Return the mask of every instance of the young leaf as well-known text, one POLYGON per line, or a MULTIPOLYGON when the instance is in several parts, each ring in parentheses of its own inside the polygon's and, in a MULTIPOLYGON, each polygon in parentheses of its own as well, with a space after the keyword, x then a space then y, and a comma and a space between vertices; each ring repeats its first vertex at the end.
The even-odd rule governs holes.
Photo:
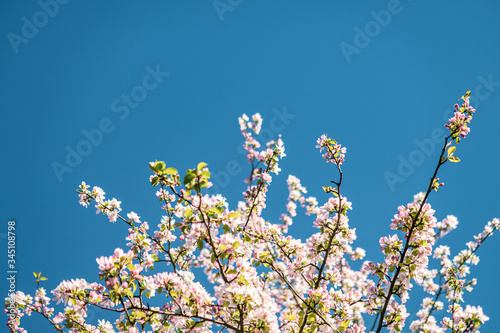
POLYGON ((196 175, 192 170, 188 170, 188 172, 187 172, 185 177, 184 178, 184 185, 188 185, 196 176, 196 175))
POLYGON ((207 163, 201 162, 200 162, 197 167, 197 170, 200 171, 207 165, 207 163))
POLYGON ((340 323, 339 330, 339 332, 345 332, 345 331, 349 326, 349 325, 351 322, 350 323, 349 319, 347 319, 343 321, 341 325, 340 323))
POLYGON ((222 214, 224 212, 224 208, 222 207, 212 207, 208 210, 218 215, 222 214))
POLYGON ((190 218, 188 217, 192 216, 193 212, 193 210, 189 208, 185 210, 184 215, 185 218, 190 218))
POLYGON ((127 289, 124 290, 126 294, 132 298, 134 297, 134 296, 131 290, 127 288, 127 289))
POLYGON ((168 175, 171 174, 176 174, 178 173, 177 169, 170 167, 166 169, 164 173, 168 175))

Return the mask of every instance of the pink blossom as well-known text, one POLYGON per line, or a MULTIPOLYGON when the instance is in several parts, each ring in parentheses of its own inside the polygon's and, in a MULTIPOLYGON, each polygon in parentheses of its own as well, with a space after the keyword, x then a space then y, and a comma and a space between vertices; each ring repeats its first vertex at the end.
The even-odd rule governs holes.
POLYGON ((140 218, 135 212, 131 212, 127 214, 127 217, 131 220, 137 223, 140 223, 140 218))

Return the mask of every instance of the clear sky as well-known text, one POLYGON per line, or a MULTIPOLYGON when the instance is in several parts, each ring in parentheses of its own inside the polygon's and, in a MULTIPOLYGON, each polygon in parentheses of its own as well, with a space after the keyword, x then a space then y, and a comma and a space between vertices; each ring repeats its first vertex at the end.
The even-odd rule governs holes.
MULTIPOLYGON (((456 255, 493 217, 500 217, 500 196, 498 128, 500 121, 500 3, 495 1, 381 1, 365 3, 353 1, 188 1, 0 1, 0 55, 1 217, 0 242, 4 254, 7 248, 7 221, 16 219, 16 280, 18 289, 31 293, 36 289, 32 272, 41 271, 49 280, 42 285, 52 291, 61 280, 80 277, 97 282, 97 257, 110 256, 116 247, 125 248, 126 227, 80 206, 75 190, 82 181, 102 187, 108 196, 119 199, 125 212, 135 211, 154 228, 159 222, 161 210, 148 180, 148 162, 158 159, 183 172, 203 161, 209 164, 216 186, 234 208, 241 195, 249 168, 239 146, 242 141, 236 117, 259 112, 264 119, 264 140, 282 134, 287 156, 281 163, 282 173, 273 178, 265 217, 274 222, 285 209, 287 174, 294 174, 321 203, 327 198, 321 189, 336 175, 331 165, 325 165, 314 143, 324 132, 347 147, 343 192, 354 205, 349 214, 351 225, 357 228, 358 239, 355 244, 368 250, 367 260, 380 258, 378 239, 391 233, 389 224, 398 207, 412 200, 414 194, 425 189, 437 161, 441 144, 439 130, 451 115, 450 109, 467 90, 472 90, 472 105, 477 108, 468 138, 458 145, 456 153, 463 161, 457 164, 446 163, 439 176, 446 186, 429 197, 439 221, 450 213, 458 217, 460 227, 444 239, 456 255)), ((500 235, 496 235, 479 250, 480 262, 470 275, 479 278, 473 293, 465 295, 472 305, 482 305, 490 320, 480 332, 498 332, 500 307, 498 282, 500 235)), ((291 233, 305 240, 313 220, 304 216, 296 219, 291 233)), ((48 331, 45 322, 30 318, 24 326, 33 332, 48 331)), ((6 294, 6 254, 2 258, 2 295, 6 294)), ((95 310, 95 318, 105 314, 95 310)))

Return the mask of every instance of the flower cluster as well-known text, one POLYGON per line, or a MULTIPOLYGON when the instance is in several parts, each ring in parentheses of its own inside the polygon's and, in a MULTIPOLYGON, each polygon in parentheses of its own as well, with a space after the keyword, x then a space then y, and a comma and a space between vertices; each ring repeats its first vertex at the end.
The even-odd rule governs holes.
POLYGON ((316 148, 320 148, 320 152, 321 151, 325 150, 325 153, 321 156, 327 161, 335 164, 340 165, 344 162, 345 158, 346 149, 347 148, 343 147, 334 140, 329 138, 324 134, 317 140, 317 144, 316 148))
POLYGON ((464 101, 462 105, 455 104, 454 116, 448 120, 450 122, 444 125, 449 129, 452 137, 457 139, 458 143, 460 140, 459 136, 465 138, 470 131, 470 128, 466 125, 472 120, 472 116, 476 110, 469 104, 470 90, 461 98, 464 101))
POLYGON ((297 214, 296 210, 297 208, 297 201, 302 207, 306 207, 306 215, 314 214, 318 215, 319 211, 317 199, 314 197, 309 197, 307 198, 303 195, 307 193, 306 188, 301 185, 300 179, 292 175, 289 175, 287 181, 289 194, 288 201, 286 206, 287 210, 287 214, 283 213, 280 218, 283 222, 282 230, 285 234, 288 230, 288 227, 293 224, 293 219, 297 214))
POLYGON ((95 208, 97 209, 96 214, 102 213, 108 216, 110 222, 116 222, 118 215, 121 210, 121 201, 118 201, 114 198, 110 200, 105 200, 105 192, 101 188, 96 186, 90 192, 88 189, 90 186, 83 182, 82 183, 77 191, 79 195, 80 200, 79 201, 80 205, 87 207, 93 199, 96 203, 95 208))
POLYGON ((250 161, 256 160, 261 162, 264 158, 261 155, 256 149, 260 148, 261 144, 253 135, 259 135, 260 131, 262 127, 262 119, 259 113, 252 116, 252 121, 250 121, 250 118, 245 114, 238 118, 241 132, 245 139, 244 147, 247 152, 247 159, 250 161))

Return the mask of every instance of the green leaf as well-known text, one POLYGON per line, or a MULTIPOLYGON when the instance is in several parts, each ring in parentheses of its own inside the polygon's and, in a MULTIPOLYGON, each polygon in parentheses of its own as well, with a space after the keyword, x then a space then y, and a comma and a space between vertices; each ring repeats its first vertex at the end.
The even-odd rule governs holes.
POLYGON ((454 162, 455 163, 460 162, 460 159, 458 157, 454 156, 451 156, 448 158, 450 162, 454 162))
POLYGON ((240 246, 240 242, 239 241, 235 241, 233 244, 233 248, 236 249, 240 246))
POLYGON ((46 277, 41 277, 40 280, 43 281, 48 280, 46 277))
POLYGON ((156 171, 160 171, 165 169, 165 166, 166 168, 165 162, 161 161, 156 161, 153 167, 153 170, 156 171))
POLYGON ((201 162, 200 162, 197 167, 197 170, 200 171, 207 165, 207 163, 201 162))
POLYGON ((197 246, 200 251, 203 249, 203 241, 202 239, 198 239, 197 242, 197 246))
POLYGON ((179 173, 178 172, 177 169, 170 167, 166 169, 164 173, 168 175, 175 174, 179 173))
POLYGON ((350 320, 344 320, 338 328, 339 331, 342 332, 346 331, 346 330, 348 327, 350 323, 350 320))
POLYGON ((131 290, 127 288, 127 289, 124 290, 126 294, 132 298, 134 297, 134 296, 131 290))
POLYGON ((455 151, 456 150, 456 146, 451 146, 453 147, 449 147, 447 151, 448 153, 448 155, 452 155, 455 151))
POLYGON ((470 97, 471 93, 471 91, 467 91, 462 97, 457 100, 460 100, 461 99, 465 101, 466 99, 470 97))
POLYGON ((211 211, 218 215, 222 214, 224 212, 224 208, 222 207, 213 207, 208 210, 211 211))
POLYGON ((193 212, 193 210, 189 208, 185 210, 184 215, 185 218, 190 218, 188 217, 192 216, 193 212))
POLYGON ((151 184, 152 186, 156 186, 159 182, 159 177, 157 176, 153 177, 151 180, 151 184))
POLYGON ((190 183, 191 183, 192 180, 195 179, 196 175, 192 170, 188 170, 185 177, 184 178, 184 185, 186 185, 190 183))
POLYGON ((127 266, 127 268, 131 271, 135 269, 135 266, 133 264, 129 263, 127 266))
POLYGON ((304 322, 304 318, 301 314, 299 321, 299 326, 302 326, 304 322))
POLYGON ((307 323, 310 324, 315 323, 316 321, 316 315, 313 313, 309 313, 307 317, 307 323))
POLYGON ((232 212, 228 214, 227 217, 230 218, 235 218, 240 216, 241 215, 237 212, 232 212))

